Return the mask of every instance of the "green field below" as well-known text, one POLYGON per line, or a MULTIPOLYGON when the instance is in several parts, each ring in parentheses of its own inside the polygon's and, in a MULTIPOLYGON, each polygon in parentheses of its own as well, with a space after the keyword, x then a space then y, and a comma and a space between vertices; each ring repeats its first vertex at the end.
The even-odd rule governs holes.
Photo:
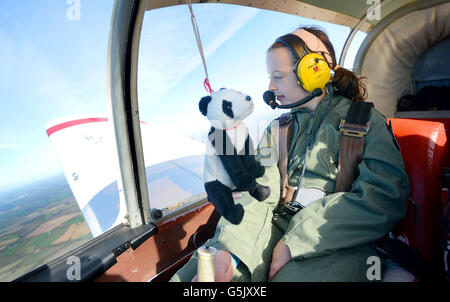
POLYGON ((0 203, 0 249, 0 281, 11 281, 32 270, 64 254, 88 241, 92 238, 91 234, 79 233, 74 241, 66 233, 69 229, 88 230, 85 220, 65 180, 58 179, 56 183, 39 186, 37 191, 35 186, 28 189, 34 193, 30 194, 26 191, 16 193, 25 198, 17 198, 8 203, 0 203))

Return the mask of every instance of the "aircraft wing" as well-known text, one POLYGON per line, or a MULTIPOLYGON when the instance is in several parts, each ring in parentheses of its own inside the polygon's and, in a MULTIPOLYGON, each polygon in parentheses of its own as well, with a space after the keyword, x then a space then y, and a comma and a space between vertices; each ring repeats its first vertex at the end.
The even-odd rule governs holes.
MULTIPOLYGON (((118 159, 114 143, 112 125, 105 116, 85 116, 72 116, 59 119, 48 124, 46 128, 49 137, 56 151, 73 194, 94 238, 122 222, 127 210, 124 200, 120 196, 121 190, 118 186, 117 179, 120 174, 118 159)), ((150 124, 141 122, 141 130, 146 168, 146 173, 151 207, 161 209, 166 208, 177 202, 183 201, 204 193, 203 176, 203 156, 205 149, 204 144, 188 138, 167 133, 167 130, 150 124)))

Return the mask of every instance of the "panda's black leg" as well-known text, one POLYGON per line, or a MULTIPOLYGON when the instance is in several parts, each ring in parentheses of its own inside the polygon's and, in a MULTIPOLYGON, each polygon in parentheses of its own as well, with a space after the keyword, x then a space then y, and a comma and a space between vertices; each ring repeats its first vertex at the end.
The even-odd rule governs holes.
POLYGON ((252 190, 250 191, 249 192, 250 195, 259 201, 263 201, 264 200, 270 195, 271 191, 270 187, 258 184, 257 182, 256 184, 252 190))
POLYGON ((209 201, 214 205, 216 210, 227 220, 234 224, 239 224, 242 219, 244 214, 244 210, 241 204, 234 204, 234 200, 232 196, 232 190, 220 182, 216 180, 217 181, 207 182, 205 184, 205 189, 208 196, 209 201))

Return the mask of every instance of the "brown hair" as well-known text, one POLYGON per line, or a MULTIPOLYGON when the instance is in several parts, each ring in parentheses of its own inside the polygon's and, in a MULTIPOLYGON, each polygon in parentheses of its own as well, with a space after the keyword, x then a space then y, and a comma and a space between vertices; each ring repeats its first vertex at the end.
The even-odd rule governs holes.
MULTIPOLYGON (((354 101, 360 102, 364 102, 367 94, 367 90, 365 85, 362 81, 365 77, 359 77, 351 71, 339 66, 335 69, 337 65, 336 60, 335 51, 333 46, 326 33, 321 29, 317 27, 300 27, 297 29, 303 29, 314 35, 322 41, 326 48, 333 62, 328 62, 331 69, 335 71, 334 77, 333 77, 331 82, 337 93, 342 95, 354 101)), ((272 49, 281 47, 285 47, 281 42, 275 42, 269 47, 268 51, 272 49)))

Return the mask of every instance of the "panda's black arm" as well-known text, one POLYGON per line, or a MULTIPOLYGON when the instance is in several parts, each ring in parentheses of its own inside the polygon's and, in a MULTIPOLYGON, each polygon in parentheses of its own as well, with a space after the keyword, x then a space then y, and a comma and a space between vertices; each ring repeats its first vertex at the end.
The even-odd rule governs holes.
POLYGON ((258 178, 265 174, 264 173, 265 169, 261 166, 260 162, 255 159, 255 149, 254 149, 252 140, 250 136, 248 136, 245 143, 243 150, 239 153, 242 157, 243 164, 246 170, 251 174, 253 178, 258 178))
POLYGON ((243 191, 248 191, 253 189, 256 185, 255 176, 247 170, 244 164, 244 156, 238 155, 219 155, 219 157, 224 166, 232 181, 236 186, 238 190, 243 191))
POLYGON ((246 160, 245 156, 238 154, 236 149, 227 135, 225 131, 215 129, 210 132, 209 138, 216 151, 216 153, 224 166, 232 181, 236 186, 238 190, 247 191, 253 189, 256 185, 254 174, 247 167, 244 163, 246 160))

